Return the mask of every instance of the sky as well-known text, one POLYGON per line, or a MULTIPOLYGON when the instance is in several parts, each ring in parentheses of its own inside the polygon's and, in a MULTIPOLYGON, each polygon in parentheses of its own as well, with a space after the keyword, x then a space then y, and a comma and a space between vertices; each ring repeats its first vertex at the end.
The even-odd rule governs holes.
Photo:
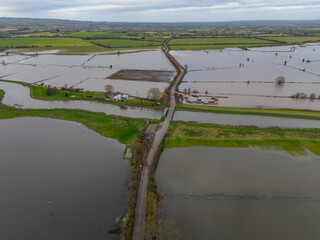
POLYGON ((211 21, 228 21, 251 20, 307 20, 320 19, 320 0, 242 0, 238 1, 210 0, 0 0, 0 17, 22 17, 63 19, 97 21, 130 22, 188 22, 211 21))

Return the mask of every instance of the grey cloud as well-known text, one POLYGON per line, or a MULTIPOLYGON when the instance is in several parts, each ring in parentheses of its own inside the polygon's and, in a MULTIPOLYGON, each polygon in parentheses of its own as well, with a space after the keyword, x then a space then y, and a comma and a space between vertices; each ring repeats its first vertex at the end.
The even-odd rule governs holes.
POLYGON ((209 0, 200 0, 196 1, 184 0, 178 0, 174 1, 170 0, 92 0, 38 0, 1 0, 0 11, 0 16, 41 17, 58 18, 84 20, 113 21, 214 21, 244 20, 263 19, 308 19, 317 18, 320 8, 320 4, 318 0, 285 0, 281 1, 271 0, 241 0, 237 1, 209 0))

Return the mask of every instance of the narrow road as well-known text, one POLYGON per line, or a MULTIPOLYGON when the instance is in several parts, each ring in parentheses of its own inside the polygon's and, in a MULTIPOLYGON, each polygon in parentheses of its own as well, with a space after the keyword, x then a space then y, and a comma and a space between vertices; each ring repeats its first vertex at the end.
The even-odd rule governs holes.
MULTIPOLYGON (((175 94, 176 88, 181 81, 184 75, 184 69, 179 64, 180 73, 178 72, 179 75, 176 77, 175 81, 170 90, 170 107, 164 122, 161 125, 158 131, 156 132, 153 143, 149 152, 146 159, 145 164, 144 164, 140 181, 139 186, 137 203, 135 211, 135 219, 132 240, 144 240, 145 235, 146 205, 146 201, 149 179, 151 167, 153 163, 155 156, 164 137, 167 131, 174 114, 176 105, 175 94)), ((169 47, 167 46, 167 42, 164 42, 165 52, 169 53, 169 47)))

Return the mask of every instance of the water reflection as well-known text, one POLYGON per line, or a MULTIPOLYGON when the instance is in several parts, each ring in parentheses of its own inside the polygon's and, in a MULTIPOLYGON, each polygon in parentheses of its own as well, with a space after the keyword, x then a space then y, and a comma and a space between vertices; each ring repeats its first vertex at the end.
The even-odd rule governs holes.
POLYGON ((239 239, 273 239, 277 240, 288 239, 298 240, 303 239, 313 240, 318 238, 320 231, 317 224, 320 219, 320 193, 319 189, 320 175, 320 157, 312 155, 301 157, 293 157, 285 153, 259 150, 255 149, 236 149, 205 147, 193 147, 189 148, 177 148, 165 150, 160 159, 156 174, 156 178, 160 193, 166 197, 163 203, 164 211, 162 217, 173 219, 182 230, 182 239, 197 239, 201 240, 214 239, 224 239, 228 240, 239 239))
POLYGON ((120 214, 125 212, 126 200, 128 194, 126 184, 129 179, 129 166, 127 161, 122 159, 126 147, 115 140, 105 138, 93 131, 77 123, 51 119, 31 118, 20 118, 0 121, 0 150, 1 154, 0 167, 0 239, 11 239, 56 240, 121 239, 116 235, 110 235, 107 231, 113 227, 114 219, 120 214))

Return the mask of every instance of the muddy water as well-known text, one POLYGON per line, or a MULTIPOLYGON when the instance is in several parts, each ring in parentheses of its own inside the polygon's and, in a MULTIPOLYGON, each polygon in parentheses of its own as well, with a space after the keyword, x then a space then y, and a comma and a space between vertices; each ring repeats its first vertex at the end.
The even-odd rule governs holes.
POLYGON ((309 95, 314 92, 320 95, 320 82, 314 83, 287 83, 280 85, 273 83, 252 83, 248 84, 244 82, 238 82, 228 83, 222 82, 209 83, 211 82, 193 83, 187 82, 180 85, 179 90, 182 91, 189 88, 193 91, 194 89, 203 94, 204 94, 207 90, 209 94, 216 95, 243 95, 266 96, 279 96, 290 97, 295 94, 299 92, 305 93, 309 95))
POLYGON ((316 110, 320 110, 320 101, 318 100, 303 99, 285 98, 264 97, 250 96, 233 96, 231 95, 226 98, 219 98, 219 102, 218 106, 229 107, 240 107, 257 108, 261 108, 284 109, 299 109, 316 110))
POLYGON ((306 102, 301 102, 297 103, 288 99, 284 100, 272 99, 252 98, 248 96, 291 96, 298 92, 303 92, 309 95, 312 93, 319 95, 320 87, 319 60, 320 62, 320 45, 309 45, 305 47, 294 46, 263 48, 257 48, 246 51, 231 49, 208 51, 172 51, 172 53, 182 65, 187 64, 189 70, 184 79, 184 81, 179 87, 179 91, 186 89, 196 90, 202 93, 207 91, 213 95, 227 95, 230 99, 221 101, 220 106, 239 106, 238 102, 232 100, 232 95, 242 95, 241 102, 247 102, 242 107, 247 107, 252 104, 264 106, 265 105, 275 108, 301 108, 318 110, 320 108, 319 103, 315 102, 311 104, 306 102), (284 76, 287 82, 282 86, 275 85, 275 79, 279 76, 284 76), (306 63, 307 59, 312 62, 306 63))
POLYGON ((127 189, 126 185, 130 177, 129 164, 123 157, 125 146, 112 139, 105 138, 81 125, 76 123, 58 120, 34 118, 21 118, 0 121, 0 150, 1 154, 0 165, 0 239, 16 240, 21 239, 29 239, 40 240, 44 239, 55 240, 120 239, 120 237, 108 234, 108 230, 113 227, 114 219, 120 214, 125 212, 127 195, 127 189))
POLYGON ((174 220, 182 233, 181 239, 197 239, 201 240, 218 239, 232 240, 237 239, 259 239, 266 240, 273 239, 277 240, 288 239, 298 240, 303 239, 314 240, 318 239, 320 232, 318 225, 320 218, 320 193, 319 189, 320 175, 320 158, 313 155, 302 157, 293 157, 285 153, 252 149, 234 149, 207 147, 192 147, 188 148, 177 148, 165 150, 160 159, 156 174, 156 180, 161 194, 165 196, 163 204, 164 211, 162 218, 174 220))
POLYGON ((130 82, 124 80, 110 82, 107 77, 122 69, 160 70, 165 70, 176 71, 171 63, 161 51, 149 51, 147 52, 134 53, 119 55, 99 55, 69 56, 44 54, 37 57, 32 57, 24 55, 13 55, 0 57, 0 76, 4 79, 38 84, 42 83, 46 85, 61 87, 65 85, 83 88, 87 91, 93 90, 98 91, 104 91, 104 86, 111 83, 117 91, 134 95, 138 92, 140 97, 146 97, 148 89, 155 87, 162 89, 168 87, 168 83, 146 82, 140 81, 130 82), (93 81, 87 81, 90 79, 97 79, 93 81), (6 64, 2 64, 2 60, 5 61, 6 64), (109 68, 111 64, 113 68, 109 68))
POLYGON ((50 65, 71 66, 80 66, 88 61, 92 56, 93 55, 88 55, 80 56, 78 55, 72 56, 48 54, 49 55, 41 55, 37 57, 32 57, 20 62, 21 64, 40 65, 50 65))
POLYGON ((84 65, 88 66, 99 67, 103 67, 112 65, 113 68, 118 69, 129 69, 152 70, 164 70, 175 71, 175 69, 168 59, 166 57, 161 50, 156 51, 151 51, 135 53, 116 55, 97 55, 84 65))
MULTIPOLYGON (((192 82, 248 82, 246 81, 255 82, 266 82, 275 83, 275 79, 279 76, 283 76, 286 78, 286 82, 290 83, 295 82, 301 82, 305 83, 316 82, 320 83, 320 76, 281 65, 262 66, 244 68, 226 69, 209 70, 197 71, 190 71, 185 77, 183 81, 192 82)), ((320 62, 314 62, 307 65, 308 66, 316 66, 320 64, 320 62)), ((316 70, 310 68, 311 71, 316 70)))
POLYGON ((0 62, 2 65, 3 61, 5 64, 11 64, 19 62, 23 60, 25 60, 29 58, 30 58, 30 56, 15 54, 11 54, 7 56, 6 55, 0 56, 0 62))
POLYGON ((138 108, 130 108, 123 109, 116 105, 95 102, 83 101, 46 101, 34 99, 30 97, 30 92, 28 88, 17 84, 12 83, 0 82, 0 89, 3 89, 5 91, 5 95, 2 101, 2 103, 9 106, 13 106, 21 108, 38 109, 53 109, 57 108, 64 109, 79 109, 91 111, 96 112, 101 112, 105 113, 109 115, 115 115, 134 118, 141 118, 160 119, 163 113, 161 110, 146 109, 138 108))
POLYGON ((176 110, 173 120, 178 121, 192 121, 202 123, 209 123, 222 125, 241 126, 255 126, 261 128, 268 128, 272 127, 285 128, 320 128, 320 120, 298 119, 277 117, 261 116, 246 115, 226 114, 220 114, 199 112, 177 111, 176 110))

